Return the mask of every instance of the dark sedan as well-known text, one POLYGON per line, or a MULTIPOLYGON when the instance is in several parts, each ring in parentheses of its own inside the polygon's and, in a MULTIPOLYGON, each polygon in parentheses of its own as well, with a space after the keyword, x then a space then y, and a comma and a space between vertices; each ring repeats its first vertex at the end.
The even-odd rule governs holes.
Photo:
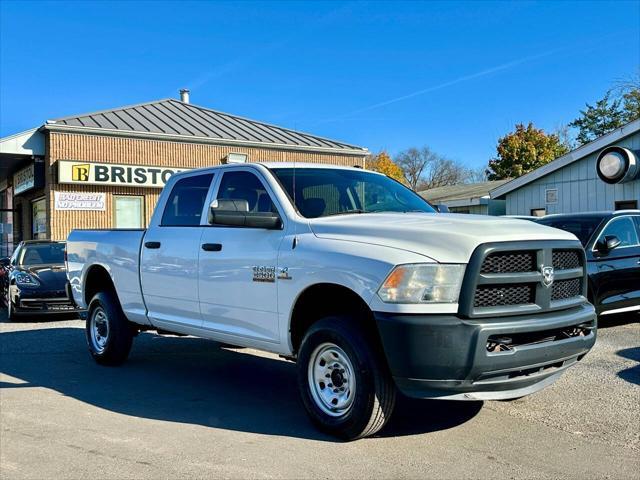
POLYGON ((10 258, 0 258, 1 268, 5 271, 0 280, 2 284, 2 297, 8 310, 8 316, 10 320, 17 315, 25 313, 57 313, 73 311, 77 309, 71 298, 67 286, 66 270, 64 257, 65 243, 48 241, 25 241, 20 243, 10 258))
POLYGON ((575 234, 584 246, 586 253, 589 281, 588 289, 589 299, 595 306, 599 315, 636 311, 640 311, 640 210, 626 210, 624 211, 550 215, 536 220, 538 223, 568 231, 575 234))

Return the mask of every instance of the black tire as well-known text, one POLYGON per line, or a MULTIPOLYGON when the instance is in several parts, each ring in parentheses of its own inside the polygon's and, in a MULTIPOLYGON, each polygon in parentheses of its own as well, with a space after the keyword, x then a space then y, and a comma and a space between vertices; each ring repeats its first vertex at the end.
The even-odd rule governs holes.
POLYGON ((114 366, 121 365, 128 357, 136 330, 132 323, 128 321, 115 294, 110 291, 104 291, 96 294, 90 302, 86 322, 86 337, 89 350, 94 360, 101 365, 114 366), (104 346, 98 343, 92 330, 99 315, 102 327, 107 322, 108 328, 102 331, 105 335, 99 337, 104 339, 104 346))
MULTIPOLYGON (((394 408, 396 396, 396 389, 385 361, 373 346, 376 341, 363 333, 362 329, 357 329, 352 317, 326 317, 312 325, 302 341, 297 360, 298 370, 298 385, 303 404, 316 427, 322 431, 346 440, 353 440, 373 435, 384 427, 390 418, 394 408), (323 411, 322 401, 314 397, 309 363, 317 359, 316 352, 326 344, 338 346, 348 358, 353 368, 353 376, 355 380, 355 391, 349 409, 339 416, 332 416, 323 411)), ((318 388, 323 389, 321 381, 318 388)))

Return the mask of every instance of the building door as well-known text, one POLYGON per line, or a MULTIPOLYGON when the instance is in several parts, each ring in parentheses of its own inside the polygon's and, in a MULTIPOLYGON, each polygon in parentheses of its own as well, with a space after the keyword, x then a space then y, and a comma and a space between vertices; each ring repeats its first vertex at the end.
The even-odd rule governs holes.
POLYGON ((14 204, 12 232, 13 234, 13 245, 14 249, 24 238, 23 229, 23 213, 22 204, 14 204))
POLYGON ((32 201, 32 239, 47 239, 47 233, 46 199, 43 197, 32 201))
POLYGON ((9 257, 13 251, 13 221, 12 196, 12 192, 10 188, 7 188, 0 191, 0 257, 9 257))
POLYGON ((128 196, 114 195, 113 199, 114 205, 114 224, 115 228, 142 228, 145 226, 144 215, 144 198, 141 196, 128 196))

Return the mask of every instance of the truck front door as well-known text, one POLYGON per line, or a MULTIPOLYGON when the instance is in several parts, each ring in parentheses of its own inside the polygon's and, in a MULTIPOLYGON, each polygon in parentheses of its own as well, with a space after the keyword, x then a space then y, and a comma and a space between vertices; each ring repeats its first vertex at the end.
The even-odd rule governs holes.
MULTIPOLYGON (((216 333, 224 334, 266 342, 279 342, 277 301, 277 260, 279 247, 284 235, 284 230, 271 230, 256 228, 211 225, 204 227, 199 252, 199 279, 200 307, 204 328, 216 333)), ((237 170, 224 170, 215 199, 240 200, 242 204, 247 206, 249 212, 278 212, 273 196, 266 183, 255 173, 241 168, 237 170)))
POLYGON ((184 327, 201 327, 202 321, 199 310, 197 265, 201 238, 204 227, 201 223, 206 200, 214 175, 210 174, 194 174, 183 177, 174 184, 165 204, 160 221, 150 227, 144 237, 141 256, 141 285, 150 320, 154 326, 177 331, 184 332, 184 327))

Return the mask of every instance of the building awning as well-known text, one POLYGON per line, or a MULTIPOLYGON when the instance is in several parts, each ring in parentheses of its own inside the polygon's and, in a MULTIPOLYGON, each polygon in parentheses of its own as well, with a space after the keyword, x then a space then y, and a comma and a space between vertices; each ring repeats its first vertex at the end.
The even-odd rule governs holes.
POLYGON ((11 135, 0 139, 0 154, 15 155, 44 156, 45 154, 45 141, 44 134, 37 128, 29 130, 11 135))
POLYGON ((0 139, 0 180, 5 180, 16 171, 28 165, 31 161, 33 157, 41 157, 45 155, 45 135, 38 129, 31 129, 26 131, 11 135, 0 139))

